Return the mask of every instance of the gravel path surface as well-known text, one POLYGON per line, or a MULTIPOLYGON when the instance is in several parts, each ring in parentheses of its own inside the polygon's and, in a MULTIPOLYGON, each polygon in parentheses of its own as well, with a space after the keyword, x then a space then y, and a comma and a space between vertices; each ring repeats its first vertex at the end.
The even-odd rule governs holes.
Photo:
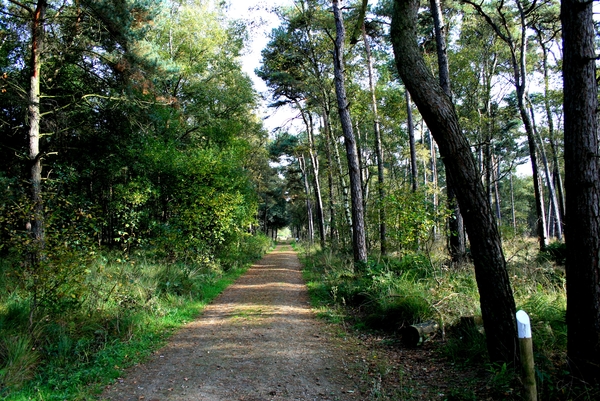
POLYGON ((301 277, 299 259, 289 246, 281 245, 253 266, 249 271, 226 290, 193 322, 188 324, 172 337, 169 344, 154 354, 151 360, 128 370, 123 378, 107 388, 101 396, 102 400, 135 401, 193 401, 241 400, 252 401, 281 400, 359 400, 357 373, 352 371, 352 359, 339 339, 333 338, 324 323, 316 319, 309 303, 306 287, 301 277))

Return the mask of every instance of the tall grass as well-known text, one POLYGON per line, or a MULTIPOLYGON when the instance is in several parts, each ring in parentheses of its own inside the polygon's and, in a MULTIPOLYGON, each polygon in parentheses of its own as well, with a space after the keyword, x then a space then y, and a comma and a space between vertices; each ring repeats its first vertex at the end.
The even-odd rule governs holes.
MULTIPOLYGON (((480 369, 491 377, 487 385, 507 399, 514 396, 509 390, 516 385, 513 370, 506 366, 497 366, 487 363, 487 353, 483 328, 473 322, 480 321, 479 297, 472 264, 453 268, 439 243, 426 251, 416 251, 371 261, 364 268, 355 269, 349 256, 324 251, 304 254, 305 276, 313 301, 340 321, 351 322, 359 329, 380 330, 396 333, 404 326, 431 320, 438 321, 445 339, 440 349, 443 356, 458 366, 480 369)), ((505 241, 504 247, 517 308, 525 310, 531 316, 539 395, 540 399, 554 400, 571 399, 591 400, 600 395, 597 389, 576 385, 566 370, 566 325, 565 321, 566 299, 564 270, 560 264, 564 249, 559 245, 553 245, 552 252, 540 254, 535 241, 516 236, 505 241)))
POLYGON ((250 237, 248 243, 240 245, 235 262, 222 263, 217 260, 202 264, 169 263, 153 258, 149 252, 139 251, 126 256, 120 253, 98 255, 86 268, 86 276, 80 288, 66 295, 70 299, 56 307, 39 307, 31 320, 29 294, 19 287, 16 277, 11 278, 9 263, 0 263, 0 280, 3 285, 0 291, 0 398, 10 401, 23 400, 88 400, 95 389, 118 377, 123 369, 148 357, 153 350, 162 345, 174 330, 197 315, 205 304, 215 297, 246 269, 249 262, 261 256, 271 245, 269 239, 250 237))

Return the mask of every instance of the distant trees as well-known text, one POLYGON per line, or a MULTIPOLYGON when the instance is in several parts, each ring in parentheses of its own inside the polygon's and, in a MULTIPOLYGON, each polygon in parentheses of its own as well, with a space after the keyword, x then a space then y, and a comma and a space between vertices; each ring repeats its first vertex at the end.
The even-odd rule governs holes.
POLYGON ((263 66, 257 71, 272 90, 274 107, 285 103, 294 107, 305 123, 297 137, 306 152, 295 156, 297 163, 284 174, 297 174, 297 170, 312 171, 309 165, 318 166, 328 182, 327 190, 319 192, 316 183, 302 191, 307 198, 304 215, 322 199, 323 213, 325 245, 344 249, 352 242, 354 252, 359 248, 351 237, 356 218, 351 215, 349 192, 362 192, 367 253, 396 254, 426 249, 426 244, 444 234, 450 238, 449 247, 456 262, 467 257, 467 244, 461 240, 460 214, 446 221, 456 203, 452 201, 453 191, 459 199, 468 232, 477 237, 469 243, 469 255, 475 264, 491 359, 510 362, 516 355, 514 305, 499 233, 508 235, 537 233, 542 248, 550 234, 560 238, 560 163, 562 119, 558 96, 550 84, 557 76, 560 55, 548 56, 557 43, 555 3, 503 3, 501 7, 474 2, 470 7, 451 7, 431 1, 431 11, 415 14, 420 2, 382 1, 374 8, 363 8, 367 2, 327 2, 316 0, 298 0, 293 7, 280 10, 282 23, 263 52, 263 66), (516 176, 516 169, 529 155, 547 160, 537 179, 531 180, 516 176), (532 68, 535 53, 546 54, 539 76, 532 68), (543 93, 530 93, 529 82, 545 83, 543 93), (547 212, 553 228, 540 229, 547 212), (345 150, 358 157, 345 160, 339 156, 345 150), (440 82, 430 80, 435 69, 439 70, 440 82), (330 112, 337 99, 339 115, 330 112), (391 34, 386 27, 393 13, 391 34), (411 98, 418 107, 418 113, 411 107, 411 98), (539 190, 534 198, 532 191, 537 184, 539 190), (526 138, 519 129, 526 125, 526 138), (394 6, 402 7, 403 12, 394 11, 394 6), (341 41, 347 31, 351 37, 341 41), (447 21, 442 27, 441 14, 447 21), (334 61, 327 57, 333 51, 334 61), (362 27, 363 40, 358 39, 362 27))

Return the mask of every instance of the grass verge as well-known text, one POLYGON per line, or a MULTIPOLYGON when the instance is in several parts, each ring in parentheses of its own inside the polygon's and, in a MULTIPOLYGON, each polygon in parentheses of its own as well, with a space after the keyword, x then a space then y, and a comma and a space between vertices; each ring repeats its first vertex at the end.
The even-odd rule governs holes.
POLYGON ((107 384, 121 376, 126 368, 146 360, 152 352, 163 345, 175 330, 197 317, 203 308, 245 271, 251 262, 263 254, 271 245, 271 241, 257 241, 249 258, 226 268, 219 263, 190 264, 153 259, 148 252, 135 252, 125 257, 121 254, 107 254, 96 257, 86 268, 85 279, 68 293, 58 294, 54 302, 42 303, 32 311, 32 294, 21 288, 11 278, 8 264, 0 263, 0 273, 5 285, 0 292, 0 398, 7 401, 36 400, 89 400, 107 384))
MULTIPOLYGON (((479 297, 472 265, 452 267, 442 252, 434 253, 412 252, 371 261, 364 266, 355 266, 350 257, 325 250, 303 254, 304 274, 313 303, 321 315, 333 322, 377 336, 400 339, 403 327, 433 320, 439 324, 440 329, 436 334, 436 356, 457 371, 479 371, 476 384, 463 393, 447 392, 448 399, 479 399, 485 396, 495 399, 520 400, 520 385, 518 372, 508 366, 498 366, 488 362, 484 332, 480 323, 479 297)), ((577 382, 566 369, 566 327, 565 320, 566 300, 564 272, 555 259, 535 252, 535 243, 521 239, 504 245, 517 309, 523 309, 530 315, 532 323, 538 392, 539 400, 594 400, 600 398, 600 388, 577 382)))

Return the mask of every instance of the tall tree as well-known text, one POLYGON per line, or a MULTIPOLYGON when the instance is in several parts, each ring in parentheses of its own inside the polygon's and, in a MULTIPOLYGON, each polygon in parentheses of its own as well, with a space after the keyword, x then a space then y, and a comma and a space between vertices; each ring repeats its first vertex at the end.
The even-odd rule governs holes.
POLYGON ((596 54, 594 43, 596 36, 593 17, 593 3, 574 0, 562 0, 561 17, 563 29, 563 58, 565 134, 566 237, 567 251, 566 271, 567 283, 567 353, 574 373, 591 379, 600 377, 600 168, 598 160, 598 108, 596 70, 595 66, 596 54))
POLYGON ((384 200, 385 199, 384 176, 384 163, 379 114, 377 104, 376 88, 371 48, 367 34, 364 20, 362 26, 362 33, 365 49, 369 80, 369 87, 371 94, 371 105, 373 116, 373 126, 375 137, 375 147, 378 177, 379 213, 379 222, 380 250, 382 255, 387 254, 386 243, 386 230, 384 200))
POLYGON ((557 147, 557 134, 554 125, 554 117, 552 109, 552 92, 550 86, 550 62, 549 60, 552 49, 560 33, 560 19, 555 15, 550 15, 549 18, 542 18, 532 25, 532 28, 535 32, 535 37, 542 52, 542 57, 541 61, 543 74, 544 86, 543 100, 547 123, 548 138, 552 155, 552 165, 553 169, 552 173, 556 191, 556 200, 558 204, 559 214, 559 224, 564 223, 565 210, 563 181, 561 176, 559 158, 557 147))
MULTIPOLYGON (((451 214, 448 219, 449 237, 449 246, 451 257, 454 262, 459 264, 465 261, 466 255, 466 244, 463 220, 459 205, 456 199, 455 191, 449 180, 447 183, 447 203, 451 214)), ((430 0, 430 6, 434 24, 438 64, 438 71, 440 84, 446 94, 452 99, 453 97, 450 83, 446 39, 446 27, 444 23, 441 8, 440 0, 430 0)))
POLYGON ((543 194, 539 172, 539 165, 537 159, 537 143, 533 125, 526 103, 527 91, 527 62, 528 40, 527 31, 531 16, 537 12, 539 8, 536 2, 526 3, 521 0, 515 0, 518 22, 516 28, 512 25, 513 19, 508 16, 511 11, 504 2, 499 3, 495 9, 497 13, 497 22, 490 13, 486 13, 482 5, 468 0, 462 0, 466 3, 472 5, 479 15, 490 25, 497 35, 507 46, 510 52, 510 64, 512 68, 512 78, 516 93, 517 106, 527 135, 528 141, 536 201, 536 211, 538 216, 537 227, 537 232, 540 249, 544 250, 547 244, 543 194))
MULTIPOLYGON (((47 0, 39 0, 33 9, 23 5, 30 15, 31 21, 31 65, 28 112, 29 128, 29 160, 31 164, 31 196, 33 204, 33 213, 30 225, 34 247, 33 252, 34 264, 38 262, 44 247, 44 208, 42 200, 42 165, 41 160, 43 156, 40 152, 40 126, 41 114, 40 105, 41 93, 40 89, 42 58, 45 43, 44 39, 46 18, 47 0)), ((21 3, 10 1, 17 5, 21 3)))
POLYGON ((336 90, 339 114, 343 132, 349 171, 352 209, 352 228, 354 260, 357 262, 367 262, 367 253, 362 190, 360 166, 357 144, 354 134, 349 108, 349 104, 346 93, 344 69, 345 29, 342 14, 338 0, 333 0, 332 5, 336 26, 336 36, 334 46, 334 63, 335 85, 336 90))
POLYGON ((448 178, 452 181, 456 189, 459 202, 463 207, 465 225, 471 241, 471 248, 473 256, 488 349, 491 360, 511 363, 518 359, 516 335, 515 306, 502 249, 500 235, 488 199, 480 181, 477 167, 468 143, 461 130, 453 104, 427 66, 417 42, 417 15, 420 4, 419 0, 395 0, 391 29, 391 35, 398 71, 437 143, 446 168, 448 178))

